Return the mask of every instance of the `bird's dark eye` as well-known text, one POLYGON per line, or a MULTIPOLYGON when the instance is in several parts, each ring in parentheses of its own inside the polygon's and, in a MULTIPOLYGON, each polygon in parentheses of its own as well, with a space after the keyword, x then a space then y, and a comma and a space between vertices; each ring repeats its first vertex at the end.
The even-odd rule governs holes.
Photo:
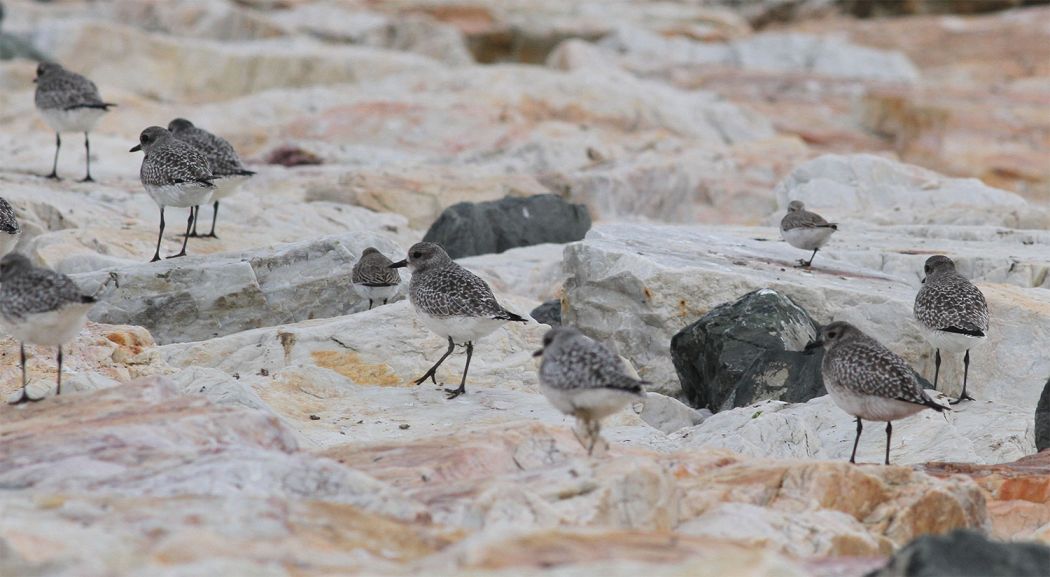
POLYGON ((413 252, 411 256, 413 259, 417 259, 422 257, 422 253, 418 251, 414 252, 413 252))
POLYGON ((141 137, 141 141, 144 142, 142 143, 149 142, 150 138, 150 137, 145 135, 141 137))
POLYGON ((834 339, 837 337, 838 333, 833 331, 828 333, 828 338, 830 339, 834 339))

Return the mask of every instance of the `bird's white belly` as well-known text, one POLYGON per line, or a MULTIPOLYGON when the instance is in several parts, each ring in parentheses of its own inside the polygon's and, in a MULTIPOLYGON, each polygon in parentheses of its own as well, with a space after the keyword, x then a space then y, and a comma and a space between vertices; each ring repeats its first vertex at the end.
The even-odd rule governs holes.
POLYGON ((363 284, 354 283, 353 287, 356 293, 363 298, 375 301, 381 301, 390 299, 397 295, 400 285, 386 286, 367 286, 363 284))
POLYGON ((622 390, 602 388, 571 390, 564 390, 541 386, 541 391, 556 409, 566 414, 594 419, 602 419, 621 410, 633 402, 642 400, 645 395, 638 395, 622 390))
POLYGON ((21 235, 21 231, 14 234, 12 234, 5 232, 0 232, 0 258, 12 251, 19 241, 21 235))
POLYGON ((835 230, 831 228, 824 227, 820 228, 796 228, 781 232, 783 239, 794 247, 806 250, 815 250, 825 245, 835 230))
POLYGON ((869 395, 858 394, 832 382, 825 381, 828 391, 836 405, 848 414, 866 420, 886 422, 896 420, 910 416, 923 410, 924 406, 894 399, 869 395))
POLYGON ((978 337, 950 332, 938 331, 924 327, 923 331, 927 340, 933 347, 944 351, 953 352, 964 352, 984 341, 985 337, 978 337))
POLYGON ((210 202, 214 187, 207 187, 197 183, 186 183, 178 185, 145 186, 146 191, 159 205, 180 208, 188 208, 210 202))
POLYGON ((100 108, 78 108, 67 110, 55 108, 56 109, 41 109, 40 112, 48 125, 56 132, 91 132, 101 117, 106 111, 100 108))
POLYGON ((216 185, 212 195, 211 201, 218 201, 231 195, 239 189, 240 185, 251 177, 248 175, 233 175, 231 176, 224 176, 218 177, 212 182, 216 185))
POLYGON ((10 322, 6 319, 0 318, 0 323, 6 332, 18 340, 33 344, 49 346, 58 346, 66 343, 74 339, 86 323, 87 314, 91 308, 90 304, 69 305, 53 311, 32 314, 17 322, 10 322))
POLYGON ((507 321, 489 318, 457 316, 440 318, 429 315, 417 309, 421 321, 433 332, 444 338, 451 337, 456 344, 463 344, 467 342, 472 342, 493 332, 507 321))

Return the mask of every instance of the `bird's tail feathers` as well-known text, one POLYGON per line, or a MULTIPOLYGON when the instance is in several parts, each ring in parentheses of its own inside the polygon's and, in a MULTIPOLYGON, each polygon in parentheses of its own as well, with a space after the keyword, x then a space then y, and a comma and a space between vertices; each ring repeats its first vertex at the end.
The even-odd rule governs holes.
POLYGON ((501 313, 496 315, 494 318, 500 320, 504 320, 516 322, 528 322, 528 319, 524 318, 517 314, 510 311, 504 309, 501 313))

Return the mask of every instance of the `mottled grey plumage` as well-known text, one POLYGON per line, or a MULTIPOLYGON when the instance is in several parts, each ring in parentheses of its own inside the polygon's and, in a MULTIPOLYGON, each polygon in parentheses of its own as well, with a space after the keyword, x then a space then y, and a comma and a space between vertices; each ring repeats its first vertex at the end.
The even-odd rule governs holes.
POLYGON ((0 197, 0 232, 6 233, 10 235, 15 235, 20 234, 21 230, 20 226, 17 220, 15 212, 12 206, 4 198, 0 197))
POLYGON ((95 84, 90 80, 83 76, 65 69, 57 63, 44 62, 38 65, 35 95, 35 106, 41 110, 72 110, 78 108, 98 108, 103 110, 115 105, 103 101, 95 84))
POLYGON ((935 255, 928 258, 924 267, 925 276, 922 287, 917 293, 913 309, 915 317, 925 331, 927 339, 935 347, 935 368, 934 387, 938 385, 942 348, 954 352, 964 352, 964 375, 962 392, 957 402, 974 399, 967 394, 969 357, 969 348, 985 338, 989 320, 987 304, 983 293, 966 278, 957 273, 954 262, 945 255, 935 255))
POLYGON ((61 394, 62 358, 62 345, 74 338, 86 321, 86 315, 95 301, 93 296, 85 295, 68 276, 46 269, 34 267, 25 256, 13 252, 0 259, 0 328, 20 341, 22 384, 21 395, 12 404, 41 400, 30 398, 27 391, 26 357, 24 343, 28 342, 39 345, 56 346, 58 350, 57 394, 61 394))
POLYGON ((952 260, 944 255, 936 255, 927 259, 925 267, 926 277, 915 299, 914 312, 916 319, 925 327, 932 330, 969 334, 973 336, 985 336, 989 322, 987 303, 982 292, 967 279, 958 273, 952 260))
POLYGON ((837 224, 833 223, 828 223, 823 217, 816 213, 806 210, 803 202, 796 200, 789 202, 787 212, 781 221, 780 227, 782 231, 786 231, 801 228, 830 228, 837 231, 837 224))
POLYGON ((825 352, 822 365, 823 382, 833 401, 843 410, 857 419, 857 434, 850 461, 854 463, 863 420, 887 421, 887 439, 885 463, 889 464, 889 452, 892 428, 891 422, 914 414, 927 407, 941 412, 947 408, 933 401, 923 389, 916 374, 904 359, 852 325, 844 322, 834 322, 822 328, 820 339, 806 347, 824 346, 825 352))
POLYGON ((639 394, 643 391, 642 382, 627 375, 621 359, 602 344, 587 337, 573 327, 556 327, 547 332, 543 339, 542 361, 539 373, 541 385, 562 391, 576 391, 608 388, 639 394))
POLYGON ((788 243, 797 248, 814 251, 808 261, 799 260, 799 266, 806 267, 810 266, 818 250, 827 243, 831 236, 837 229, 837 224, 828 222, 818 214, 806 210, 803 202, 796 200, 789 202, 787 211, 780 224, 781 235, 788 243))
POLYGON ((193 145, 175 138, 169 131, 161 127, 153 126, 144 130, 140 136, 140 146, 144 153, 140 171, 141 182, 148 187, 171 186, 194 183, 203 184, 210 187, 214 178, 207 157, 193 145))
POLYGON ((544 337, 542 350, 536 351, 535 356, 544 356, 539 371, 541 391, 559 411, 576 417, 579 425, 583 430, 586 440, 576 436, 591 454, 600 440, 601 420, 645 396, 643 385, 647 384, 626 374, 624 365, 618 356, 600 343, 590 339, 574 328, 565 326, 551 329, 544 337))
POLYGON ((409 250, 409 265, 414 267, 409 289, 411 302, 416 309, 430 316, 439 318, 460 317, 476 317, 525 322, 523 318, 507 310, 499 304, 487 283, 476 275, 453 261, 441 247, 433 243, 418 243, 409 250), (413 258, 417 253, 421 256, 413 258))
POLYGON ((256 173, 245 168, 239 156, 229 142, 220 137, 193 125, 189 120, 178 118, 171 121, 168 126, 168 130, 179 140, 189 143, 204 153, 210 165, 212 175, 216 177, 235 175, 249 176, 256 173))
POLYGON ((391 286, 399 284, 401 280, 400 276, 396 270, 389 267, 393 262, 373 247, 368 247, 363 252, 361 257, 352 269, 352 282, 373 286, 391 286))
POLYGON ((473 350, 473 341, 489 334, 507 321, 528 322, 524 318, 507 310, 499 304, 486 282, 453 261, 441 247, 434 243, 420 242, 410 248, 407 259, 389 266, 393 268, 407 266, 413 271, 409 289, 410 300, 422 322, 435 333, 448 339, 449 346, 444 355, 420 378, 416 380, 417 386, 429 378, 436 383, 436 370, 453 351, 456 344, 465 344, 467 351, 467 358, 459 389, 446 389, 451 399, 465 392, 465 383, 473 350))
POLYGON ((0 260, 0 313, 6 322, 13 323, 22 322, 31 314, 51 312, 69 305, 77 305, 96 302, 93 297, 84 295, 77 285, 66 275, 43 268, 34 267, 24 255, 12 253, 0 260))

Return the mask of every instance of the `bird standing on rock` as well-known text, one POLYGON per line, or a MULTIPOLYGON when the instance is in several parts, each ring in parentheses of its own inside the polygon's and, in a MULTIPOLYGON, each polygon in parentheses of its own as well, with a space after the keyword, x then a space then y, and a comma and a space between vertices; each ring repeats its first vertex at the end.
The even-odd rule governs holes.
POLYGON ((818 250, 827 243, 831 236, 837 229, 837 224, 828 222, 818 214, 806 210, 803 202, 795 200, 788 204, 787 213, 781 220, 780 228, 782 237, 793 247, 813 251, 809 261, 799 260, 798 267, 809 268, 818 250))
POLYGON ((982 292, 966 278, 956 272, 955 263, 945 255, 936 255, 928 258, 924 266, 925 275, 921 289, 917 293, 914 305, 914 315, 924 330, 927 339, 935 348, 935 377, 933 383, 936 389, 941 361, 940 350, 944 349, 953 352, 965 352, 963 386, 961 396, 953 404, 966 400, 975 400, 967 392, 968 369, 970 360, 969 349, 986 338, 989 320, 987 303, 982 292))
POLYGON ((892 432, 892 421, 910 416, 926 408, 941 412, 949 408, 934 401, 922 387, 916 374, 906 361, 849 323, 834 322, 822 328, 819 339, 806 346, 807 351, 823 346, 825 352, 822 363, 822 378, 829 394, 837 406, 856 418, 856 436, 850 460, 854 464, 862 428, 862 420, 887 422, 885 464, 889 464, 890 447, 892 432))
POLYGON ((169 123, 168 130, 178 139, 197 147, 207 157, 214 180, 215 188, 211 197, 214 202, 211 232, 205 235, 198 235, 196 229, 199 216, 199 206, 194 208, 194 223, 190 236, 195 237, 199 236, 216 238, 215 229, 220 200, 232 194, 245 181, 256 173, 245 168, 233 147, 228 141, 207 131, 196 127, 188 119, 176 118, 169 123))
POLYGON ((86 176, 80 182, 91 182, 89 133, 109 108, 117 105, 102 101, 96 85, 85 77, 65 69, 57 63, 43 62, 38 65, 36 77, 35 105, 47 124, 56 132, 56 148, 52 172, 46 177, 58 180, 57 164, 61 142, 60 133, 65 132, 83 132, 86 155, 86 176))
POLYGON ((387 304, 388 300, 396 295, 399 289, 401 278, 397 271, 391 268, 393 262, 373 247, 368 247, 362 253, 361 257, 352 269, 352 281, 355 292, 363 298, 368 299, 369 303, 368 311, 372 309, 374 300, 382 300, 383 305, 387 304))
POLYGON ((130 152, 143 151, 144 155, 140 170, 140 179, 147 193, 153 198, 160 208, 160 227, 155 254, 151 262, 160 261, 159 251, 165 226, 164 211, 166 206, 171 206, 190 209, 186 232, 181 252, 168 258, 186 256, 186 246, 194 219, 194 207, 209 201, 215 188, 209 163, 203 152, 192 145, 177 139, 165 128, 154 126, 144 129, 140 135, 139 144, 131 148, 130 152))
POLYGON ((410 248, 407 259, 391 264, 390 268, 407 267, 413 272, 409 289, 410 301, 423 323, 435 333, 448 339, 448 350, 421 378, 414 381, 417 386, 429 378, 436 384, 435 371, 453 351, 456 344, 466 345, 467 358, 459 389, 445 389, 450 400, 465 393, 465 384, 475 341, 491 333, 508 321, 527 322, 524 318, 505 309, 496 299, 487 283, 452 260, 441 246, 421 241, 410 248))
POLYGON ((84 295, 73 281, 67 276, 47 269, 34 267, 24 255, 13 253, 0 258, 0 327, 20 341, 20 357, 22 372, 22 385, 21 396, 11 404, 41 400, 29 398, 27 390, 25 343, 57 347, 57 394, 61 395, 61 384, 63 357, 62 346, 73 339, 84 326, 87 314, 97 300, 92 296, 84 295))
POLYGON ((533 354, 543 358, 539 371, 541 390, 548 400, 561 412, 576 417, 579 427, 584 433, 584 439, 574 430, 580 443, 587 449, 588 455, 592 455, 596 445, 601 442, 600 432, 602 419, 645 397, 644 385, 649 384, 628 376, 619 357, 603 345, 587 337, 573 327, 556 327, 547 332, 543 340, 543 348, 533 354))

